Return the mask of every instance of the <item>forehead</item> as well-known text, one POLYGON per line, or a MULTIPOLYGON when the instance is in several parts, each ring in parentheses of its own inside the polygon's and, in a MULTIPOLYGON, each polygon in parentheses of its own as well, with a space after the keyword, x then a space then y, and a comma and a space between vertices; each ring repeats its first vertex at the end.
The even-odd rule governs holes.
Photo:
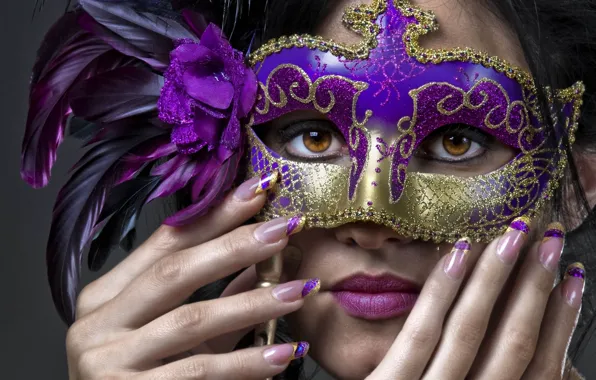
MULTIPOLYGON (((517 37, 510 27, 505 23, 481 1, 475 0, 410 0, 410 3, 435 13, 440 26, 439 30, 422 37, 419 42, 426 48, 444 48, 467 47, 487 53, 501 58, 516 66, 527 69, 528 65, 525 60, 517 37)), ((326 39, 332 39, 338 42, 352 44, 359 42, 362 37, 346 28, 342 23, 342 18, 346 7, 364 4, 369 4, 372 0, 340 0, 334 2, 334 9, 315 32, 326 39)))

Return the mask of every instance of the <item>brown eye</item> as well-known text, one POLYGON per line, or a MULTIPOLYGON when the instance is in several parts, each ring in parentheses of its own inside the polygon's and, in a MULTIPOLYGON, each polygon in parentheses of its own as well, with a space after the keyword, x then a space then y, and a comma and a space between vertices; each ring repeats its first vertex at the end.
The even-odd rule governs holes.
POLYGON ((330 132, 322 131, 311 131, 303 134, 303 143, 306 148, 311 152, 316 153, 320 153, 325 151, 331 146, 333 138, 332 134, 330 132))
POLYGON ((472 145, 472 141, 464 136, 458 135, 444 135, 442 141, 443 147, 447 153, 453 156, 460 156, 468 152, 472 145))

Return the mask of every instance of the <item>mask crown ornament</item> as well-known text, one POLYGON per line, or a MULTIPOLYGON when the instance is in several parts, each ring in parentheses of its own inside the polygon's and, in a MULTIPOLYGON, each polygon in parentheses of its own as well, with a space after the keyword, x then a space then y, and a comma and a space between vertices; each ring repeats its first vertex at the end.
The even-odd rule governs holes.
POLYGON ((418 41, 421 36, 438 30, 439 25, 434 14, 414 6, 405 0, 373 0, 371 4, 347 8, 343 18, 343 24, 363 37, 357 44, 343 44, 317 36, 297 35, 283 37, 268 42, 249 56, 249 62, 254 67, 259 83, 256 106, 247 129, 249 140, 249 177, 270 170, 279 170, 282 177, 278 187, 271 194, 261 217, 266 220, 302 212, 306 219, 306 227, 330 228, 354 221, 369 221, 387 226, 406 236, 438 242, 453 242, 466 235, 475 241, 489 241, 503 232, 511 221, 518 216, 535 217, 555 191, 566 164, 564 136, 572 143, 579 119, 583 86, 581 81, 566 89, 554 91, 547 89, 553 109, 562 109, 552 131, 544 122, 537 100, 537 89, 530 74, 500 58, 468 48, 440 49, 424 48, 418 41), (500 168, 487 173, 469 177, 413 171, 410 165, 423 141, 440 127, 463 124, 489 135, 515 152, 513 159, 500 168), (350 167, 328 162, 300 161, 280 155, 264 144, 251 128, 299 110, 317 111, 335 124, 349 148, 350 167))

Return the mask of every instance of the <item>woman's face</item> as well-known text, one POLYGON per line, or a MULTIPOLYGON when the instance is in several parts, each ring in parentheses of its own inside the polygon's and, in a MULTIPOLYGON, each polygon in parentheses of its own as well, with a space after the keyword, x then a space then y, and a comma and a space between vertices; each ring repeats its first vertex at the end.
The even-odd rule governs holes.
MULTIPOLYGON (((362 379, 380 362, 403 325, 419 290, 440 258, 452 249, 450 244, 436 244, 406 238, 390 229, 373 224, 354 223, 331 229, 313 229, 304 231, 291 239, 290 247, 285 253, 285 278, 321 278, 322 286, 318 296, 308 300, 303 309, 288 318, 295 338, 308 341, 311 345, 311 356, 330 373, 342 379, 362 379), (393 294, 379 294, 384 290, 393 294)), ((521 67, 526 66, 516 40, 504 25, 489 11, 474 1, 448 0, 416 0, 413 4, 435 12, 440 24, 440 31, 420 41, 428 47, 448 47, 465 46, 488 52, 521 67)), ((456 126, 438 131, 427 138, 408 166, 409 170, 465 176, 472 176, 490 172, 502 166, 513 158, 516 152, 483 132, 467 126, 456 126)), ((265 143, 283 156, 297 160, 326 161, 349 165, 349 155, 346 143, 333 125, 322 116, 311 112, 295 112, 274 121, 260 134, 265 143)), ((336 9, 321 26, 317 34, 342 42, 356 42, 359 37, 342 27, 341 18, 345 6, 361 4, 363 0, 339 1, 336 9)), ((484 249, 485 244, 474 244, 470 268, 484 249)))

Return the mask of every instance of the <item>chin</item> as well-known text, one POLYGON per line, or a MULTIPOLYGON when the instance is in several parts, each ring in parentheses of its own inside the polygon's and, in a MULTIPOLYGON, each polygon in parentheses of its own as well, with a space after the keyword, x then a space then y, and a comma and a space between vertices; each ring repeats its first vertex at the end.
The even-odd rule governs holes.
POLYGON ((288 317, 292 332, 292 336, 296 339, 308 341, 310 345, 309 356, 321 367, 335 378, 343 380, 362 380, 372 372, 382 360, 401 329, 407 316, 384 320, 372 321, 351 317, 334 304, 329 293, 318 295, 302 309, 288 317))

